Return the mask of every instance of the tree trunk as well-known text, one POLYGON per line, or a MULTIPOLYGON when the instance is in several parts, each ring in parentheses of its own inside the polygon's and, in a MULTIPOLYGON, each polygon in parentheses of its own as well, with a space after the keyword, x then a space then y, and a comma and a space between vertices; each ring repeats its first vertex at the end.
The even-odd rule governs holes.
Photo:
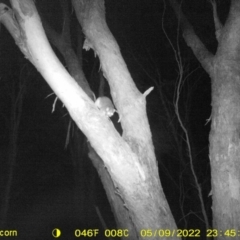
POLYGON ((221 234, 220 239, 238 236, 238 232, 240 224, 240 157, 240 72, 239 68, 240 60, 239 56, 240 42, 239 34, 240 30, 240 1, 232 0, 228 18, 223 27, 217 15, 215 2, 213 0, 213 14, 216 32, 215 33, 218 44, 218 48, 214 57, 204 46, 204 45, 195 34, 191 25, 186 18, 180 8, 176 0, 169 0, 177 16, 180 21, 183 32, 183 36, 187 44, 193 51, 196 57, 210 76, 212 81, 212 113, 211 118, 212 120, 210 138, 210 159, 212 179, 213 219, 213 226, 211 226, 219 232, 207 232, 212 236, 217 237, 221 234))
MULTIPOLYGON (((104 74, 109 83, 113 99, 119 113, 124 136, 120 136, 104 113, 100 111, 91 99, 85 93, 68 73, 54 54, 47 40, 34 4, 31 0, 23 0, 19 1, 11 1, 15 13, 15 19, 10 9, 5 7, 2 21, 7 27, 24 55, 32 62, 67 108, 72 118, 88 139, 90 143, 102 160, 111 180, 104 187, 109 189, 109 197, 113 199, 112 203, 117 221, 123 227, 129 230, 128 235, 129 239, 159 239, 159 233, 162 239, 170 239, 158 229, 168 229, 175 230, 176 226, 163 192, 159 178, 150 129, 146 113, 146 96, 150 93, 151 88, 142 95, 137 89, 122 57, 118 46, 106 24, 104 4, 103 0, 73 1, 74 8, 86 36, 85 49, 92 48, 99 57, 104 74), (150 229, 147 233, 144 229, 150 229)), ((171 239, 177 239, 176 234, 171 239)))
POLYGON ((210 157, 211 163, 213 203, 213 224, 214 228, 223 230, 232 229, 238 229, 240 225, 240 169, 239 167, 240 155, 240 80, 239 61, 233 60, 231 61, 220 55, 215 62, 214 67, 214 75, 212 79, 212 121, 210 139, 210 157))

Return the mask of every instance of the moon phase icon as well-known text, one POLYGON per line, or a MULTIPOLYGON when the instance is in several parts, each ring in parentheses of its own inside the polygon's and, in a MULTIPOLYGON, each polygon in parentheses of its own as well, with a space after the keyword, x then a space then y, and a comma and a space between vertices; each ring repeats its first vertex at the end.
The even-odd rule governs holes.
POLYGON ((52 233, 53 237, 58 238, 61 236, 61 232, 60 229, 56 228, 54 229, 53 229, 52 233))

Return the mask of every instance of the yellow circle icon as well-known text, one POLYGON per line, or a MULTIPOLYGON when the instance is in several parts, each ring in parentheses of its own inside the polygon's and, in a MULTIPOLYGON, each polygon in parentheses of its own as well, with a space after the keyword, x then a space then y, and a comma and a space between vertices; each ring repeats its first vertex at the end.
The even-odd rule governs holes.
POLYGON ((53 228, 52 234, 54 238, 59 238, 61 235, 61 230, 57 228, 55 228, 54 230, 53 228))

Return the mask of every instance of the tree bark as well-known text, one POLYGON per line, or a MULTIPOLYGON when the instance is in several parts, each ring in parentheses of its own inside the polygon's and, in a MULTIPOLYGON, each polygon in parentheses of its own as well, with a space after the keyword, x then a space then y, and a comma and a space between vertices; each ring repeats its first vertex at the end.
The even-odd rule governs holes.
MULTIPOLYGON (((11 19, 11 25, 6 21, 2 20, 8 28, 22 52, 32 62, 67 108, 71 116, 103 161, 111 179, 111 184, 115 191, 111 190, 112 196, 119 199, 118 204, 114 205, 114 210, 119 222, 129 230, 129 239, 159 239, 157 229, 166 229, 175 230, 176 226, 161 186, 152 142, 152 138, 146 113, 146 97, 150 90, 142 94, 138 91, 122 58, 118 45, 106 25, 105 18, 104 2, 99 0, 79 1, 73 1, 77 16, 82 25, 86 36, 85 49, 93 48, 100 59, 103 72, 109 83, 113 99, 120 116, 123 132, 123 137, 115 130, 111 121, 102 113, 68 73, 54 54, 47 40, 34 4, 31 0, 23 0, 19 1, 10 1, 14 10, 15 18, 11 18, 10 9, 4 8, 4 15, 11 19), (121 203, 121 209, 125 208, 127 219, 122 217, 117 210, 121 203), (148 238, 144 235, 144 229, 151 229, 148 238)), ((161 239, 170 239, 166 236, 161 239)), ((175 234, 171 239, 176 239, 175 234)))
MULTIPOLYGON (((219 27, 219 23, 217 17, 216 6, 214 10, 215 25, 217 33, 218 47, 215 57, 210 53, 200 41, 194 32, 192 27, 181 10, 176 0, 169 0, 181 24, 184 38, 187 44, 192 50, 204 69, 208 72, 212 81, 212 113, 211 117, 212 121, 211 125, 210 142, 210 158, 212 182, 212 194, 213 204, 212 208, 213 214, 213 228, 223 232, 221 239, 228 239, 228 236, 224 235, 228 229, 239 229, 240 223, 240 137, 240 72, 239 68, 240 60, 239 56, 240 42, 239 34, 240 32, 240 2, 236 0, 232 0, 228 18, 224 26, 219 27)), ((231 236, 236 236, 233 231, 231 236)))

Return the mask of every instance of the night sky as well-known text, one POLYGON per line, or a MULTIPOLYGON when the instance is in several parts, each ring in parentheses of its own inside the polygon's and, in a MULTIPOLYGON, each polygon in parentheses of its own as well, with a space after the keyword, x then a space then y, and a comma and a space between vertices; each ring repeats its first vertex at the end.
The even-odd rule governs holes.
MULTIPOLYGON (((66 146, 68 127, 71 121, 68 113, 59 100, 53 113, 52 108, 56 96, 41 76, 22 54, 5 28, 1 25, 0 34, 0 162, 0 194, 5 191, 10 172, 12 168, 12 179, 10 193, 9 209, 4 228, 17 229, 24 237, 28 228, 30 236, 43 236, 47 240, 53 226, 64 229, 67 237, 67 231, 78 228, 103 228, 96 210, 97 206, 109 229, 116 227, 111 210, 96 171, 87 156, 88 150, 84 137, 72 122, 71 126, 70 143, 66 146), (73 137, 75 131, 79 138, 78 155, 84 169, 76 170, 76 164, 73 160, 73 137), (18 129, 13 130, 19 120, 18 129), (11 143, 15 138, 15 144, 11 143), (79 197, 79 193, 85 197, 79 197), (19 93, 23 94, 18 98, 19 93)), ((175 15, 167 2, 156 0, 105 0, 106 18, 109 27, 120 47, 123 57, 138 88, 142 93, 154 85, 154 90, 147 98, 147 111, 152 132, 162 185, 177 225, 180 228, 204 229, 198 196, 189 164, 189 155, 184 136, 174 112, 175 89, 180 74, 174 51, 180 54, 184 69, 184 80, 179 103, 180 115, 188 131, 191 142, 195 169, 202 188, 205 205, 211 223, 211 200, 208 196, 211 189, 210 182, 210 170, 208 154, 210 123, 205 122, 211 116, 211 84, 210 79, 184 41, 175 15)), ((210 52, 215 53, 217 44, 214 34, 214 27, 211 4, 206 0, 183 0, 182 8, 193 28, 210 52)), ((41 14, 56 31, 61 31, 62 17, 59 1, 37 0, 37 7, 41 14)), ((97 96, 99 64, 92 51, 87 52, 83 49, 83 69, 91 87, 97 96)), ((77 22, 73 9, 70 7, 72 44, 73 49, 77 50, 77 22)), ((223 24, 228 14, 229 1, 217 1, 220 18, 223 24)), ((59 52, 53 46, 54 50, 64 64, 59 52)), ((1 194, 1 202, 6 198, 1 194)), ((118 118, 111 119, 116 122, 118 118)))

